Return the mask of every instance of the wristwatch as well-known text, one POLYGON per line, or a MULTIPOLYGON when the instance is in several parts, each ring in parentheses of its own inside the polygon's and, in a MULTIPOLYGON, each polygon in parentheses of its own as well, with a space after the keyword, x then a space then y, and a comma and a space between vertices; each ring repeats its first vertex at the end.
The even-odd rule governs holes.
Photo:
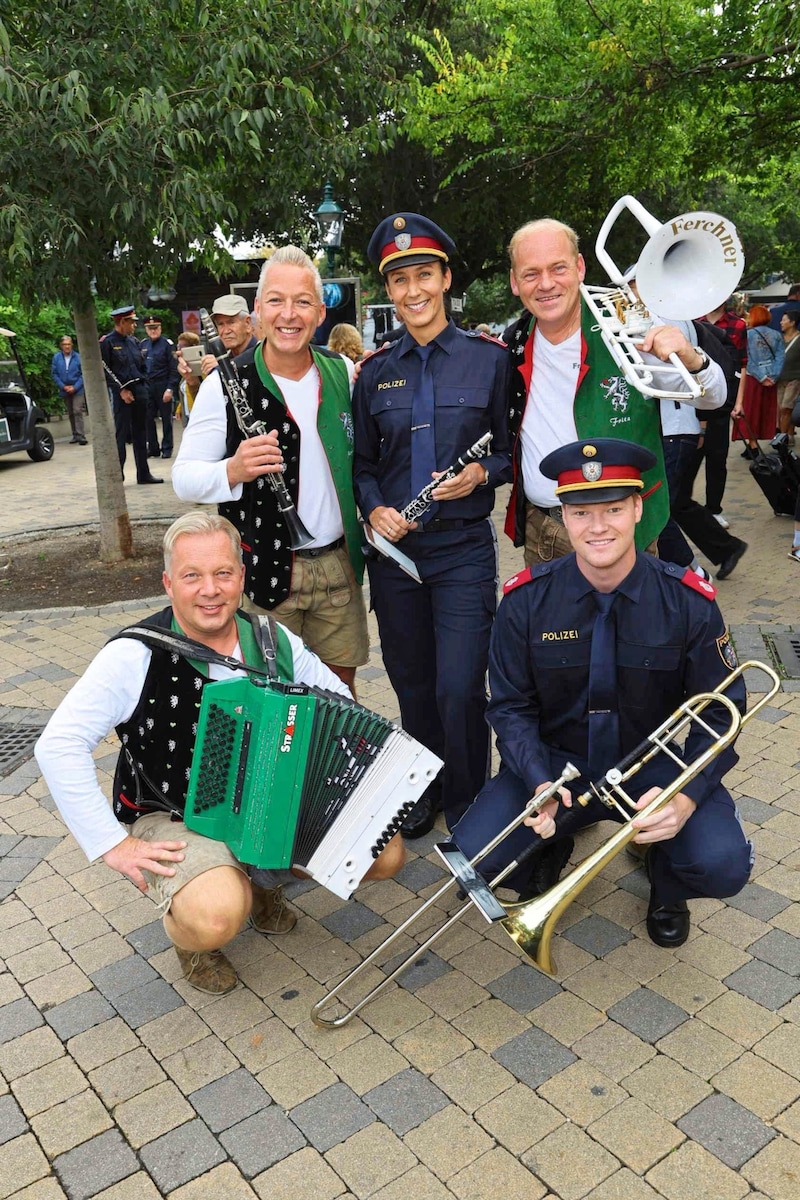
POLYGON ((693 347, 697 352, 697 353, 701 355, 702 361, 700 366, 694 369, 687 368, 688 373, 692 375, 697 375, 709 367, 710 363, 710 358, 703 350, 698 347, 693 347))

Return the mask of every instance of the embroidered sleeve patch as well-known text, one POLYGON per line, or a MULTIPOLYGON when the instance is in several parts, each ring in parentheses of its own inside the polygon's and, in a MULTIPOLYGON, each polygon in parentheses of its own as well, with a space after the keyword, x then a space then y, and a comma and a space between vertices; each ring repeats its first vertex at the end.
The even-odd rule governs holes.
POLYGON ((738 667, 738 660, 735 649, 731 641, 729 631, 726 629, 723 635, 716 639, 716 643, 718 651, 725 665, 732 671, 738 667))

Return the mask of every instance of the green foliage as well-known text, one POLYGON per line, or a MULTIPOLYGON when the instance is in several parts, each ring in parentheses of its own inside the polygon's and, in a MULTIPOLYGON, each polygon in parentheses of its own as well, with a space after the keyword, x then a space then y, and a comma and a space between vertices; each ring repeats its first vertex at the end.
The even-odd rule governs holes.
POLYGON ((470 323, 506 324, 520 309, 520 300, 511 293, 508 271, 471 282, 466 294, 465 318, 470 323))

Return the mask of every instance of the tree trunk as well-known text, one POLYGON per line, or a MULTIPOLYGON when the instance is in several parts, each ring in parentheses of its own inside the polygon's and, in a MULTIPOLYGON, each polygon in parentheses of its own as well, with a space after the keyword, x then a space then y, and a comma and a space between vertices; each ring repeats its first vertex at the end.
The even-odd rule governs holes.
POLYGON ((134 555, 133 539, 117 449, 113 416, 100 353, 96 316, 91 297, 87 295, 86 302, 76 306, 73 311, 88 408, 90 414, 100 533, 100 555, 104 562, 113 563, 134 555))

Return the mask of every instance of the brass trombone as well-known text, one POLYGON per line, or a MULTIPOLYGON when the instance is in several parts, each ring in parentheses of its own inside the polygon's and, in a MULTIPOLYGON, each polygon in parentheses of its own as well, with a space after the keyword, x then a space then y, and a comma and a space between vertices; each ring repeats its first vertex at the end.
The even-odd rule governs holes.
MULTIPOLYGON (((713 691, 700 693, 685 702, 616 767, 608 771, 599 784, 593 784, 576 799, 584 808, 593 797, 623 816, 623 824, 605 842, 568 875, 543 894, 529 901, 501 905, 507 914, 500 922, 522 951, 544 972, 551 975, 556 971, 549 947, 560 915, 596 875, 638 833, 631 823, 634 817, 650 815, 665 806, 720 753, 733 743, 741 728, 780 690, 780 678, 772 668, 756 661, 746 661, 729 674, 713 691), (644 809, 638 811, 623 785, 658 753, 664 753, 682 767, 676 779, 657 794, 644 809), (760 670, 770 679, 770 687, 743 716, 724 692, 745 670, 760 670), (693 723, 699 724, 714 740, 688 765, 671 744, 685 733, 693 723), (711 703, 722 708, 729 724, 720 731, 708 723, 700 714, 711 703)), ((473 906, 469 900, 366 994, 338 1016, 324 1016, 325 1012, 349 985, 384 954, 385 950, 460 880, 454 875, 362 961, 312 1007, 311 1018, 317 1026, 332 1029, 344 1026, 416 961, 473 906)), ((544 791, 530 800, 521 813, 469 861, 473 868, 527 818, 536 814, 563 786, 580 774, 572 764, 567 763, 561 776, 544 791)), ((525 860, 535 847, 536 843, 492 879, 488 886, 493 890, 525 860)))

